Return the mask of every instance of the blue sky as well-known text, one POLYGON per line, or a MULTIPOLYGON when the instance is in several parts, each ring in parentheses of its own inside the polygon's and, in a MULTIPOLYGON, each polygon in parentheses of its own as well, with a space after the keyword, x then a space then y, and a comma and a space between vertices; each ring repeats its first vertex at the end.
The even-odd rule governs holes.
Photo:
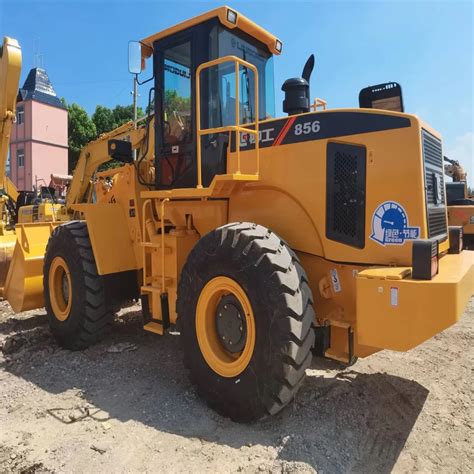
MULTIPOLYGON (((311 52, 316 55, 316 64, 311 83, 311 94, 327 100, 330 108, 357 107, 359 90, 366 86, 389 81, 396 81, 402 84, 406 111, 416 113, 444 136, 444 153, 462 161, 468 171, 470 184, 474 186, 473 143, 474 138, 473 115, 473 2, 439 1, 378 1, 374 2, 306 1, 230 1, 226 2, 280 38, 284 44, 283 54, 275 60, 276 102, 277 115, 281 114, 282 93, 279 88, 286 78, 300 75, 305 61, 311 52)), ((131 103, 132 78, 127 71, 127 44, 130 39, 139 39, 222 4, 224 2, 184 1, 81 0, 45 1, 0 0, 0 36, 8 35, 18 39, 23 49, 23 81, 29 69, 35 65, 35 49, 40 49, 45 67, 58 94, 70 102, 77 102, 92 113, 97 104, 112 106, 131 103)), ((147 95, 144 90, 139 100, 143 106, 147 95)))

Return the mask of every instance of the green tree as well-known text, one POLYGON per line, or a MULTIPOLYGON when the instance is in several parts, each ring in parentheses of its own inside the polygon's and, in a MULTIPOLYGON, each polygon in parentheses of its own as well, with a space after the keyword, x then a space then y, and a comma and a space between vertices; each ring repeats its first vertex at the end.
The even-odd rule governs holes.
MULTIPOLYGON (((109 132, 129 121, 133 120, 133 105, 126 106, 118 105, 111 109, 101 105, 97 105, 94 113, 92 116, 92 120, 96 127, 98 136, 104 133, 109 132)), ((137 111, 137 118, 141 118, 144 114, 142 108, 138 106, 137 111)))
MULTIPOLYGON (((101 105, 97 105, 94 113, 92 116, 92 120, 96 127, 97 137, 104 133, 109 132, 129 121, 133 120, 133 105, 126 106, 118 105, 111 109, 101 105)), ((114 160, 111 160, 100 166, 99 170, 103 171, 104 170, 117 167, 124 164, 114 160)), ((139 118, 144 115, 141 107, 137 107, 137 117, 139 118)))
POLYGON ((116 128, 116 123, 114 115, 112 110, 106 107, 97 104, 95 111, 91 117, 96 127, 97 135, 99 136, 104 133, 108 132, 116 128))
MULTIPOLYGON (((118 105, 112 110, 116 126, 117 127, 133 119, 133 105, 124 106, 118 105)), ((137 107, 137 118, 142 118, 144 114, 141 107, 137 107)))
POLYGON ((178 94, 177 90, 166 90, 164 100, 164 108, 166 113, 170 113, 174 111, 182 112, 191 111, 191 101, 190 97, 184 97, 178 94))
MULTIPOLYGON (((68 105, 63 97, 61 101, 67 107, 68 113, 68 144, 69 148, 68 159, 68 165, 69 173, 73 173, 82 148, 88 143, 104 133, 109 132, 129 121, 133 120, 133 105, 125 106, 118 105, 112 109, 101 105, 97 105, 92 117, 89 117, 85 109, 75 103, 68 105)), ((100 167, 101 170, 123 165, 119 162, 112 161, 106 163, 100 167)), ((138 106, 137 115, 140 119, 144 114, 142 108, 138 106)))
MULTIPOLYGON (((68 117, 68 144, 69 148, 68 159, 68 165, 69 173, 73 172, 80 154, 80 152, 83 147, 97 136, 96 126, 87 113, 85 109, 75 103, 67 105, 68 117)), ((63 99, 63 102, 66 106, 66 102, 63 99)))

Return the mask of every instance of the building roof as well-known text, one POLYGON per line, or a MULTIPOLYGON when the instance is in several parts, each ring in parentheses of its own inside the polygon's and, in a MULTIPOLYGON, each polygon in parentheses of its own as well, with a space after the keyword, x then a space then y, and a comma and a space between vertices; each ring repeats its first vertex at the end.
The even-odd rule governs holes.
POLYGON ((30 70, 22 88, 20 88, 18 96, 18 101, 22 101, 33 100, 44 103, 51 106, 66 109, 66 107, 57 96, 49 78, 45 70, 37 67, 30 70))

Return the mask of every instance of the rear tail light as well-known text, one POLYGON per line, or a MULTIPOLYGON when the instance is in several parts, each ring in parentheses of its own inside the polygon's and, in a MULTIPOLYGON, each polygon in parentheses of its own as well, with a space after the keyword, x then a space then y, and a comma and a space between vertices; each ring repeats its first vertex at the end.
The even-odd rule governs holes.
POLYGON ((412 253, 412 275, 413 279, 430 280, 438 273, 439 267, 439 244, 437 240, 431 239, 424 240, 417 240, 413 242, 412 253))
POLYGON ((449 229, 449 239, 450 245, 448 253, 453 254, 458 254, 462 252, 463 246, 463 228, 460 226, 451 226, 447 229, 449 229))

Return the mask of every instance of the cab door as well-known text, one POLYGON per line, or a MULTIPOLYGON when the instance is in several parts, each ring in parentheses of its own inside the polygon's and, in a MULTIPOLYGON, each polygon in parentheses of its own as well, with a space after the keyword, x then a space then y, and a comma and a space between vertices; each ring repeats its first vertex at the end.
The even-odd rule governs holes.
POLYGON ((155 88, 155 116, 159 118, 156 123, 156 142, 157 188, 173 188, 192 187, 196 185, 195 142, 194 86, 195 80, 194 76, 195 68, 193 34, 189 32, 160 41, 155 46, 155 75, 156 79, 155 88))

